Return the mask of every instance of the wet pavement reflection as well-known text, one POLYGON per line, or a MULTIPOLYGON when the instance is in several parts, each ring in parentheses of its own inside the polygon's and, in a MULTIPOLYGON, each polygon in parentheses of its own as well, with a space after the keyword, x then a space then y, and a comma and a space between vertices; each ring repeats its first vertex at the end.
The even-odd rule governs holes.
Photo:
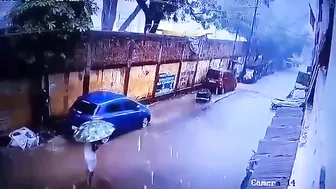
MULTIPOLYGON (((174 119, 163 122, 154 122, 148 127, 117 138, 102 146, 98 152, 98 166, 94 178, 94 188, 105 189, 203 189, 207 188, 218 189, 231 189, 239 188, 241 182, 245 175, 245 168, 253 150, 257 147, 258 142, 264 135, 274 113, 269 110, 271 96, 281 96, 291 90, 296 76, 295 72, 285 72, 266 77, 254 85, 244 86, 234 94, 206 108, 193 107, 192 111, 184 107, 187 114, 178 119, 174 119), (274 85, 280 86, 274 89, 274 85)), ((19 189, 26 188, 46 189, 87 188, 84 183, 85 177, 85 165, 83 155, 83 145, 66 142, 61 138, 56 138, 54 142, 43 147, 22 151, 15 149, 1 149, 1 166, 3 173, 9 177, 7 181, 0 181, 11 185, 7 188, 19 189)), ((168 114, 173 109, 166 109, 168 114)))

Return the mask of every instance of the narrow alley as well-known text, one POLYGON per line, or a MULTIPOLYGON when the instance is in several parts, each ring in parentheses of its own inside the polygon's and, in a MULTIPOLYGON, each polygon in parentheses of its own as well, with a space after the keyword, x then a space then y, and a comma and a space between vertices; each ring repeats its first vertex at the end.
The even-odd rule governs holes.
MULTIPOLYGON (((153 116, 152 124, 144 129, 127 134, 113 140, 101 147, 98 153, 98 166, 94 180, 95 188, 103 189, 107 188, 118 189, 180 189, 184 188, 201 189, 207 188, 220 189, 237 189, 245 175, 245 168, 253 150, 257 148, 258 142, 264 135, 274 113, 270 109, 270 102, 273 97, 285 97, 293 87, 297 73, 297 70, 286 70, 263 78, 256 83, 251 85, 240 84, 234 93, 215 103, 208 105, 194 105, 194 94, 187 95, 181 98, 160 102, 151 107, 153 116)), ((57 136, 54 141, 44 146, 23 151, 15 149, 1 149, 0 153, 1 167, 5 168, 1 174, 8 175, 7 181, 0 181, 8 183, 11 189, 46 189, 61 189, 84 188, 85 174, 85 167, 82 145, 69 143, 57 136)))

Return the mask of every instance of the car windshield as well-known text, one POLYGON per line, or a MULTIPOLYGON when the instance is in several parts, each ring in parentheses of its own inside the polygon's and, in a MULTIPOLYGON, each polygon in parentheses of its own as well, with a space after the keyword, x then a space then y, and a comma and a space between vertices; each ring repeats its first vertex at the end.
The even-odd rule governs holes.
POLYGON ((214 70, 210 69, 207 73, 206 77, 212 79, 219 79, 220 75, 220 71, 216 70, 214 70))
POLYGON ((78 112, 78 113, 90 115, 94 115, 95 111, 98 107, 96 104, 90 103, 86 101, 80 100, 78 100, 73 104, 72 109, 78 112))

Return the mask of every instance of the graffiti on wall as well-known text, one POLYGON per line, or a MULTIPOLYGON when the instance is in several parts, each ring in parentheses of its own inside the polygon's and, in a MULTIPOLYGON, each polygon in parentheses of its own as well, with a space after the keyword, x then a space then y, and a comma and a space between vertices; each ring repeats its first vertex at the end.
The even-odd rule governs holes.
POLYGON ((187 88, 192 87, 194 75, 195 75, 196 63, 197 62, 182 62, 180 76, 178 87, 178 89, 183 89, 187 88))
POLYGON ((209 68, 209 65, 210 61, 206 60, 204 61, 200 61, 198 62, 197 71, 195 77, 195 82, 196 86, 197 84, 201 84, 206 75, 207 72, 209 68))

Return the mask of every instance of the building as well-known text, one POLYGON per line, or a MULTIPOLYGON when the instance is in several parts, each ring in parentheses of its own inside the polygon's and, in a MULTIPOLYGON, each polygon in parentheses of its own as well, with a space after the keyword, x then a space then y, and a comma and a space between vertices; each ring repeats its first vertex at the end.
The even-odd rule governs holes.
MULTIPOLYGON (((315 181, 315 188, 319 185, 325 185, 325 188, 335 188, 333 180, 336 180, 336 153, 334 145, 336 144, 336 117, 334 112, 336 112, 336 61, 336 31, 333 27, 335 20, 335 14, 334 10, 335 0, 310 0, 310 22, 315 34, 315 46, 313 50, 313 58, 311 64, 313 68, 313 72, 311 78, 311 85, 307 96, 308 98, 308 103, 311 107, 312 111, 312 119, 317 129, 314 136, 318 136, 318 143, 314 153, 317 153, 319 157, 319 161, 314 163, 319 164, 320 169, 314 171, 325 172, 325 177, 318 173, 319 177, 315 181)), ((309 172, 313 170, 304 170, 309 172)))

